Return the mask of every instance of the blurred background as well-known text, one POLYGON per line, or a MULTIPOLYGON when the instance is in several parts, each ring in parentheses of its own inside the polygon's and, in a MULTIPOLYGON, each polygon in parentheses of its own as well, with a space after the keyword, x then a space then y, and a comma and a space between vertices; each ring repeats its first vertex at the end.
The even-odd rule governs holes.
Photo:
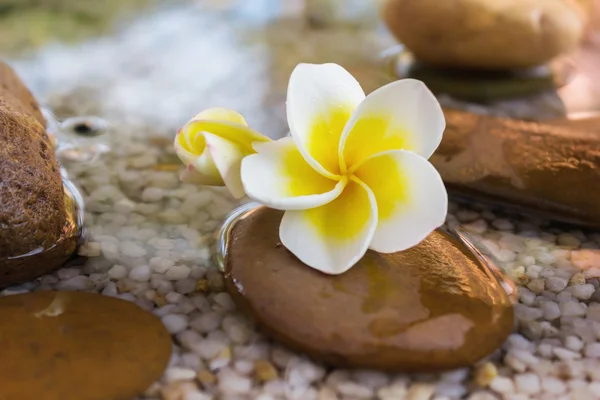
POLYGON ((274 137, 285 135, 284 103, 287 80, 292 69, 299 62, 335 62, 341 64, 357 77, 367 92, 393 79, 414 74, 426 81, 438 95, 443 105, 526 119, 548 119, 582 115, 600 109, 597 81, 598 68, 595 25, 598 18, 598 0, 515 1, 502 2, 507 10, 501 10, 498 2, 490 0, 450 1, 440 8, 435 1, 379 0, 0 0, 0 55, 16 69, 37 96, 60 118, 85 114, 96 114, 163 133, 172 132, 199 110, 207 106, 220 105, 236 109, 246 115, 253 126, 274 137), (524 77, 505 73, 537 60, 517 60, 521 53, 539 53, 539 60, 553 62, 550 89, 547 74, 524 77), (425 58, 434 53, 434 69, 415 69, 412 49, 425 58), (461 36, 487 30, 480 43, 461 43, 461 36), (455 41, 469 56, 452 54, 455 41), (511 46, 494 39, 509 35, 511 46), (502 70, 502 74, 488 73, 489 68, 502 70), (411 52, 397 44, 405 40, 411 52), (438 32, 429 36, 432 27, 439 27, 438 32), (499 54, 494 60, 488 54, 499 54))

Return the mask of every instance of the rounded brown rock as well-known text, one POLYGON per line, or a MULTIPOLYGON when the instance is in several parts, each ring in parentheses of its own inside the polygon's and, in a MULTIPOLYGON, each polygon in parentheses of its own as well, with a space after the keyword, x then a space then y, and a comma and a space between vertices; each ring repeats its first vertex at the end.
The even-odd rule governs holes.
POLYGON ((31 115, 44 127, 46 126, 46 121, 43 116, 38 103, 28 88, 24 84, 12 68, 4 62, 0 61, 0 98, 10 97, 9 101, 15 108, 19 108, 23 113, 31 115))
POLYGON ((334 366, 369 368, 408 372, 448 370, 472 364, 497 349, 511 332, 514 318, 512 303, 499 281, 463 244, 441 231, 435 231, 420 244, 408 250, 392 254, 381 254, 369 251, 358 264, 345 273, 335 276, 323 274, 303 264, 279 242, 278 233, 282 212, 264 208, 255 208, 237 221, 229 231, 224 264, 227 289, 240 309, 252 317, 270 336, 293 349, 334 366))
POLYGON ((62 178, 51 142, 45 130, 45 122, 32 95, 8 66, 0 62, 0 281, 0 287, 31 280, 60 266, 75 250, 78 235, 73 233, 74 216, 69 213, 71 198, 64 192, 62 178))
POLYGON ((172 344, 168 333, 158 318, 127 301, 85 292, 42 292, 0 297, 0 307, 2 355, 0 395, 0 399, 37 400, 129 400, 139 395, 160 377, 170 358, 172 344))
POLYGON ((437 66, 480 69, 506 69, 535 67, 546 63, 552 59, 575 48, 582 38, 586 21, 585 14, 576 2, 568 0, 549 1, 545 0, 511 0, 507 1, 485 0, 388 0, 383 7, 383 18, 393 35, 413 52, 418 60, 437 66))

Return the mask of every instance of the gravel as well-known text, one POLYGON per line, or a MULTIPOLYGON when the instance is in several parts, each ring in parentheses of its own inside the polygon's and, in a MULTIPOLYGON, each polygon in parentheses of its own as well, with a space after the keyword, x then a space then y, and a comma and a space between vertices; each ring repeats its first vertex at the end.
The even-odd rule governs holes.
POLYGON ((94 165, 68 164, 69 172, 81 189, 88 207, 86 218, 89 231, 87 242, 78 252, 90 258, 83 268, 64 268, 24 286, 3 290, 2 295, 40 289, 90 290, 134 302, 158 316, 173 337, 173 358, 162 379, 151 387, 141 399, 191 400, 222 399, 324 400, 331 399, 429 400, 456 399, 482 400, 501 399, 544 399, 597 398, 600 388, 600 304, 599 281, 593 269, 598 268, 600 236, 550 228, 545 221, 532 221, 491 212, 479 206, 468 207, 450 203, 449 226, 462 225, 499 260, 508 278, 517 283, 516 329, 499 351, 472 367, 435 375, 407 375, 378 372, 329 369, 266 339, 255 326, 238 312, 231 298, 224 290, 222 275, 211 261, 214 233, 228 211, 236 205, 223 190, 168 183, 169 188, 148 186, 152 183, 175 181, 177 171, 157 171, 158 158, 172 156, 171 146, 162 146, 158 152, 150 151, 153 162, 141 162, 134 133, 116 131, 109 138, 115 147, 118 134, 118 149, 103 155, 94 165), (194 218, 194 212, 202 217, 199 224, 194 218), (143 184, 131 186, 132 180, 143 184))

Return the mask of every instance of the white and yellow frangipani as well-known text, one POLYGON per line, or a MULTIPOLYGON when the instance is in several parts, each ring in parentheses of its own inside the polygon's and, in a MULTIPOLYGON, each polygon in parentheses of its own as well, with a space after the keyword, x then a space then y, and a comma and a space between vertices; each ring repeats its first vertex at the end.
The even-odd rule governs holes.
POLYGON ((439 173, 427 160, 439 145, 446 124, 439 103, 422 82, 410 79, 393 82, 366 96, 358 82, 341 66, 334 64, 299 64, 290 77, 287 95, 287 118, 292 136, 275 141, 254 144, 257 153, 243 158, 240 177, 247 195, 271 208, 286 210, 280 226, 280 239, 283 245, 307 265, 328 274, 341 274, 358 262, 369 248, 384 253, 401 251, 416 245, 444 222, 447 211, 447 193, 439 173))
POLYGON ((199 113, 195 116, 177 133, 174 144, 176 153, 186 167, 180 177, 183 182, 214 186, 226 186, 234 198, 239 199, 245 196, 240 175, 240 167, 242 159, 246 156, 255 152, 252 146, 254 142, 268 142, 269 138, 249 128, 243 117, 235 111, 223 108, 210 108, 199 113))

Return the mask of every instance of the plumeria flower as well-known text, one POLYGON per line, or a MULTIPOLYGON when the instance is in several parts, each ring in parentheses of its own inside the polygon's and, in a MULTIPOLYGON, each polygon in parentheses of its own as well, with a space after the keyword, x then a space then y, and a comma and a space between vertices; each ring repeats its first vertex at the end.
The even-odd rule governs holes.
POLYGON ((176 154, 187 167, 183 172, 180 177, 183 182, 214 186, 226 186, 232 195, 238 200, 246 195, 241 182, 240 171, 241 160, 246 156, 255 152, 252 146, 253 142, 268 142, 269 138, 249 128, 243 117, 234 111, 223 108, 211 108, 197 114, 179 131, 175 139, 175 146, 176 154))
POLYGON ((286 210, 280 225, 280 239, 283 245, 307 265, 328 274, 341 274, 358 262, 369 248, 382 253, 402 251, 417 244, 443 223, 447 212, 447 194, 440 175, 427 160, 439 145, 446 124, 439 103, 422 82, 410 79, 401 80, 387 85, 366 96, 357 81, 341 66, 334 64, 299 64, 291 75, 287 95, 287 118, 292 136, 275 141, 255 144, 256 153, 242 160, 241 176, 245 191, 249 197, 275 209, 286 210))

